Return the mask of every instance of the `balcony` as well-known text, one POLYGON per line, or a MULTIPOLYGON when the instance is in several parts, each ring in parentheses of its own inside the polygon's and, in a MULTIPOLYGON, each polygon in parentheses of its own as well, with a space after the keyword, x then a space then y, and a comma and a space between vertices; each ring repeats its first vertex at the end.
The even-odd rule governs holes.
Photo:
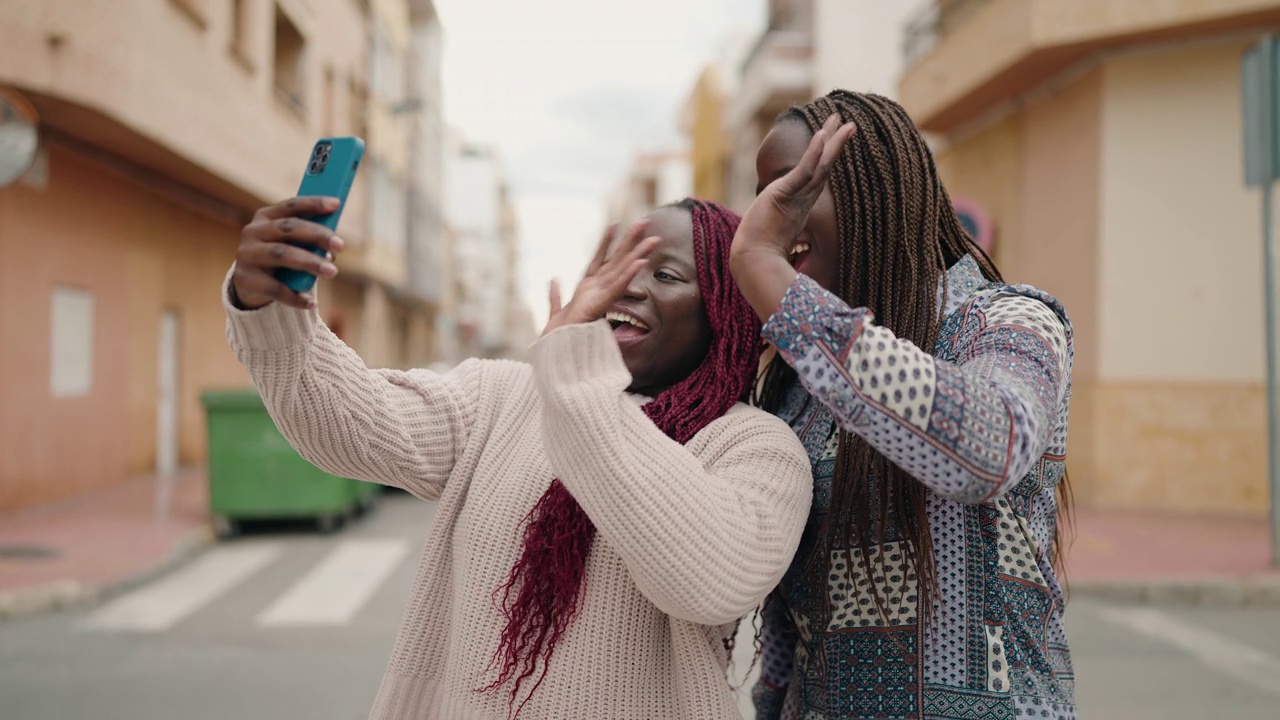
POLYGON ((45 0, 41 2, 0 2, 0 23, 6 37, 0 44, 0 84, 12 85, 28 96, 40 111, 45 134, 185 186, 245 210, 294 194, 310 144, 322 131, 321 64, 354 76, 363 73, 363 18, 349 0, 319 0, 315 14, 297 13, 287 28, 280 19, 278 7, 298 8, 297 2, 252 3, 242 16, 212 11, 216 5, 192 0, 140 3, 86 3, 79 0, 45 0), (281 34, 294 45, 276 47, 281 34))
POLYGON ((933 0, 908 25, 904 36, 905 72, 898 88, 901 101, 922 129, 946 133, 974 119, 989 109, 1015 98, 1094 55, 1132 45, 1231 32, 1280 24, 1280 3, 1275 0, 1124 0, 933 0))
POLYGON ((939 39, 948 35, 976 11, 992 0, 932 0, 911 18, 904 29, 903 49, 906 66, 910 67, 936 45, 939 39))
POLYGON ((813 79, 813 43, 810 33, 797 31, 770 31, 763 35, 744 63, 741 88, 733 103, 730 113, 731 124, 738 128, 762 118, 769 120, 792 104, 806 102, 811 99, 813 79))

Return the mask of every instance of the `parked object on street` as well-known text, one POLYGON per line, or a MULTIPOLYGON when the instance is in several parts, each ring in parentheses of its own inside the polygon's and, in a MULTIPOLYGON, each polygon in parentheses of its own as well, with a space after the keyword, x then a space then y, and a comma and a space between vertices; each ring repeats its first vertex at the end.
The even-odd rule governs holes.
POLYGON ((341 527, 347 519, 374 506, 381 488, 377 485, 340 477, 324 472, 299 456, 276 427, 257 392, 250 389, 206 392, 201 396, 208 420, 210 509, 216 533, 224 538, 237 533, 243 520, 313 518, 321 532, 331 532, 341 527))

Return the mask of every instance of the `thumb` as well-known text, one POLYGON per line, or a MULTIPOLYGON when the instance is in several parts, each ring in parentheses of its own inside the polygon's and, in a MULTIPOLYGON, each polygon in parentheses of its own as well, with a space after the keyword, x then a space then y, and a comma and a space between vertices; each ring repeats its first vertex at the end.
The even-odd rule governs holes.
POLYGON ((561 293, 560 282, 556 279, 552 279, 550 283, 549 294, 550 314, 554 315, 558 313, 562 310, 561 293))

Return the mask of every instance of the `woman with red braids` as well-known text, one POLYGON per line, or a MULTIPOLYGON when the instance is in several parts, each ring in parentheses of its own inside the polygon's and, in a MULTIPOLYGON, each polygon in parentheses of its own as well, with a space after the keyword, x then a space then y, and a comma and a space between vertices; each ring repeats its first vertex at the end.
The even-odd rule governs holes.
POLYGON ((749 392, 757 366, 761 324, 729 275, 728 256, 738 217, 713 203, 689 201, 657 210, 631 230, 609 257, 607 235, 570 302, 562 308, 553 287, 551 318, 528 363, 470 359, 449 372, 371 370, 320 322, 312 297, 295 294, 273 278, 274 268, 289 267, 332 278, 333 262, 287 244, 293 240, 340 253, 343 243, 325 228, 300 218, 333 211, 335 199, 299 197, 262 209, 245 229, 224 293, 229 343, 247 367, 281 430, 304 457, 333 474, 400 487, 439 506, 401 630, 371 716, 376 719, 578 718, 632 720, 738 718, 726 672, 735 624, 772 590, 793 557, 810 507, 812 480, 805 451, 786 424, 740 402, 749 392))

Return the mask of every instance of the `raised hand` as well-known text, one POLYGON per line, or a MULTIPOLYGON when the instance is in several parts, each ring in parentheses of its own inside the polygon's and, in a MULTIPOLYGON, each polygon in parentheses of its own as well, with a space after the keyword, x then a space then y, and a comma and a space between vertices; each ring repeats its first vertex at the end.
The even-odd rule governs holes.
POLYGON ((840 116, 833 114, 814 136, 798 164, 783 176, 776 179, 762 190, 746 211, 735 235, 731 251, 731 270, 744 295, 760 317, 766 320, 776 309, 796 275, 787 258, 797 238, 804 228, 808 215, 825 187, 831 167, 857 128, 853 123, 840 124, 840 116))
POLYGON ((594 256, 569 303, 561 308, 559 285, 553 282, 550 295, 551 300, 550 317, 543 331, 544 335, 558 328, 566 325, 592 322, 602 318, 610 307, 625 294, 627 286, 646 265, 648 256, 660 242, 660 237, 643 237, 648 223, 643 220, 634 224, 613 253, 609 255, 609 245, 617 225, 610 226, 600 241, 594 256))
POLYGON ((338 271, 331 259, 343 249, 343 241, 325 226, 301 218, 307 216, 325 215, 337 209, 339 202, 336 198, 320 197, 295 197, 259 210, 242 230, 231 286, 236 304, 245 309, 255 309, 277 301, 296 308, 309 308, 315 305, 314 297, 293 291, 274 276, 275 269, 282 267, 296 269, 321 277, 333 277, 338 271), (293 246, 289 242, 299 242, 320 247, 327 252, 327 257, 321 257, 305 249, 293 246))

